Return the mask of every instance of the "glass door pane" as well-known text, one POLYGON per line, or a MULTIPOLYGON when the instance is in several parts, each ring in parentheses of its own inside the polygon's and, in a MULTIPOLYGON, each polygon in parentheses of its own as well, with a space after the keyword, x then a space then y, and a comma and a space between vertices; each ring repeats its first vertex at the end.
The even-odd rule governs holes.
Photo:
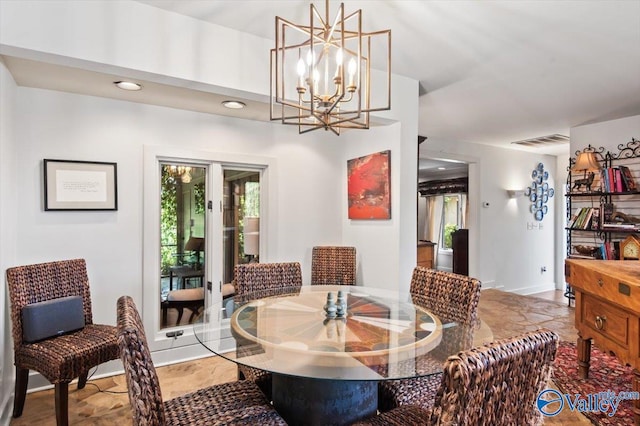
POLYGON ((161 163, 160 251, 161 263, 160 268, 161 328, 191 324, 204 307, 204 296, 206 245, 205 213, 206 209, 206 167, 186 164, 161 163))
POLYGON ((256 170, 225 169, 223 173, 224 177, 223 190, 223 283, 232 283, 235 265, 239 264, 259 261, 260 235, 260 172, 256 170))

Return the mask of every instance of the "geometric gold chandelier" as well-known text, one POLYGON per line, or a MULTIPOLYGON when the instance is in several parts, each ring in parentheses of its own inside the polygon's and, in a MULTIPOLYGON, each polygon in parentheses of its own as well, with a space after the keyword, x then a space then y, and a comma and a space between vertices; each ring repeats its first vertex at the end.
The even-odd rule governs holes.
POLYGON ((338 136, 341 128, 368 129, 370 112, 390 110, 391 86, 391 29, 368 33, 362 31, 362 11, 358 10, 348 16, 344 16, 344 3, 340 5, 333 21, 329 21, 329 0, 326 0, 324 17, 311 3, 309 25, 297 25, 276 16, 275 48, 271 50, 271 120, 278 120, 285 124, 299 126, 299 134, 319 129, 331 130, 338 136), (377 69, 372 69, 372 50, 382 54, 376 59, 387 63, 375 63, 377 69), (372 83, 375 87, 376 93, 375 105, 372 101, 372 83))

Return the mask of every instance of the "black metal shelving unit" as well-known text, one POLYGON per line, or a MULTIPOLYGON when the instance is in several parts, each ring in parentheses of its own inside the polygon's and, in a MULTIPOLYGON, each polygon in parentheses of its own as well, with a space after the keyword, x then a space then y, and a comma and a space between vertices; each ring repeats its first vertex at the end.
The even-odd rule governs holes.
MULTIPOLYGON (((586 172, 572 170, 579 155, 585 152, 593 153, 599 164, 601 169, 614 168, 622 165, 628 167, 639 189, 640 189, 640 141, 632 137, 631 141, 617 146, 617 152, 608 151, 603 147, 596 148, 589 145, 586 149, 575 151, 575 156, 570 159, 567 169, 567 184, 565 194, 567 213, 566 239, 567 247, 567 258, 578 257, 574 250, 581 245, 587 247, 591 244, 601 245, 606 243, 614 244, 627 236, 627 235, 640 232, 640 190, 632 191, 605 191, 601 176, 594 180, 590 190, 576 191, 574 187, 576 179, 585 179, 586 172), (599 225, 588 229, 570 227, 571 220, 580 208, 587 206, 602 208, 606 204, 613 204, 616 211, 624 212, 626 217, 633 217, 638 219, 638 227, 631 229, 606 229, 599 225)), ((575 294, 567 282, 564 294, 570 306, 575 294)), ((592 259, 598 259, 598 255, 594 251, 592 259)), ((604 212, 600 211, 601 218, 604 212)))

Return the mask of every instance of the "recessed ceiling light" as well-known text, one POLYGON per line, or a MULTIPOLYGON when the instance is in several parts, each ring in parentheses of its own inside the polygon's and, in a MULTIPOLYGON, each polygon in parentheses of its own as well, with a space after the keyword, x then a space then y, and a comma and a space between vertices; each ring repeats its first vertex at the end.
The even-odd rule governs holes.
POLYGON ((222 102, 222 105, 226 107, 226 108, 235 109, 242 109, 246 107, 246 104, 242 102, 238 101, 227 100, 222 102))
POLYGON ((441 170, 446 170, 446 168, 444 167, 439 167, 436 169, 441 170))
POLYGON ((119 88, 124 90, 133 91, 137 91, 142 89, 142 85, 134 82, 126 81, 117 81, 113 83, 119 88))

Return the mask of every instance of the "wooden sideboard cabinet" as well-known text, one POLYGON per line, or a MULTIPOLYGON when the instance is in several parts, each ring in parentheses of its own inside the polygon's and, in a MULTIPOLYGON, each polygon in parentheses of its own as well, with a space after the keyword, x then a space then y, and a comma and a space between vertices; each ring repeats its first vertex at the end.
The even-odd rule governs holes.
POLYGON ((421 266, 433 269, 434 249, 435 243, 423 241, 420 241, 417 246, 417 266, 421 266))
MULTIPOLYGON (((575 325, 578 331, 577 347, 579 375, 587 379, 590 365, 590 355, 592 339, 603 351, 613 354, 622 362, 632 366, 634 375, 632 387, 634 391, 640 392, 640 261, 565 259, 565 277, 575 293, 575 325)), ((640 400, 636 400, 633 407, 635 424, 640 426, 640 400)))

